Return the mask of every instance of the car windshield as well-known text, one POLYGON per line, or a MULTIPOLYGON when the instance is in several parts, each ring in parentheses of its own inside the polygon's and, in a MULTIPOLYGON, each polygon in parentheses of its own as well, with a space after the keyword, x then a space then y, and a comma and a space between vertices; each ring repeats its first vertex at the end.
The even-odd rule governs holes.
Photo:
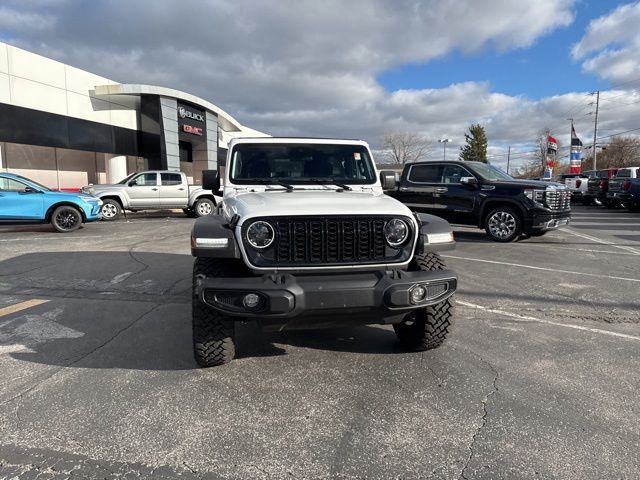
POLYGON ((492 181, 509 180, 513 180, 513 177, 504 172, 500 169, 490 164, 477 163, 473 165, 473 169, 486 180, 492 181))
POLYGON ((376 180, 375 171, 372 160, 365 146, 354 144, 313 144, 309 143, 291 144, 239 144, 234 148, 231 161, 230 180, 235 183, 246 184, 295 184, 312 183, 317 184, 319 180, 327 184, 374 184, 376 180))
POLYGON ((47 187, 43 185, 28 178, 18 175, 16 175, 16 178, 18 178, 29 183, 33 186, 37 187, 39 190, 46 191, 52 191, 47 187))

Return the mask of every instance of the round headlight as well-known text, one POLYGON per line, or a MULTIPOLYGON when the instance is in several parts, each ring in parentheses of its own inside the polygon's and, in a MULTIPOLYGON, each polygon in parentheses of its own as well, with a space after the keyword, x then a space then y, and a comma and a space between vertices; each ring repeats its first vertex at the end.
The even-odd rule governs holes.
POLYGON ((246 232, 246 237, 249 244, 258 249, 263 249, 269 247, 275 239, 275 233, 273 227, 268 222, 262 221, 256 221, 249 226, 246 232))
POLYGON ((385 238, 388 244, 392 247, 397 247, 401 245, 408 238, 409 232, 409 228, 406 222, 400 219, 392 219, 386 223, 384 229, 385 238))

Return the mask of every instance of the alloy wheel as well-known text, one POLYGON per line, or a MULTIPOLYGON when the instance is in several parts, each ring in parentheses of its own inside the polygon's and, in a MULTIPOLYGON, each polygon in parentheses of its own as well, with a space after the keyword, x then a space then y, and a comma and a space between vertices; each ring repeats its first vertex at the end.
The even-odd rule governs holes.
POLYGON ((514 235, 517 227, 516 219, 510 213, 503 211, 498 211, 491 216, 488 223, 489 229, 494 236, 502 240, 509 238, 514 235))
POLYGON ((110 218, 114 218, 117 214, 117 207, 114 205, 109 203, 105 203, 102 207, 101 212, 103 217, 110 218))
POLYGON ((200 216, 204 216, 209 215, 212 213, 212 208, 210 203, 206 202, 200 202, 198 206, 198 213, 200 216))
POLYGON ((67 230, 72 229, 80 223, 80 219, 78 215, 75 211, 68 209, 63 209, 57 213, 56 218, 56 222, 62 229, 67 230))

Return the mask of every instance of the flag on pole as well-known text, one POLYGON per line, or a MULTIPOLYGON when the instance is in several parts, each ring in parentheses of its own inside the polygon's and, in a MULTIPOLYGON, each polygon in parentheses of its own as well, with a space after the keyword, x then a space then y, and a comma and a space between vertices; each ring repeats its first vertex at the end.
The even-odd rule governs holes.
POLYGON ((583 144, 577 135, 574 127, 572 122, 571 133, 571 142, 570 165, 570 173, 580 173, 581 169, 582 153, 582 148, 583 144))
MULTIPOLYGON (((547 146, 546 165, 549 169, 549 175, 551 176, 555 166, 557 154, 558 144, 556 138, 549 135, 547 137, 547 146)), ((545 171, 545 178, 547 174, 545 171)))

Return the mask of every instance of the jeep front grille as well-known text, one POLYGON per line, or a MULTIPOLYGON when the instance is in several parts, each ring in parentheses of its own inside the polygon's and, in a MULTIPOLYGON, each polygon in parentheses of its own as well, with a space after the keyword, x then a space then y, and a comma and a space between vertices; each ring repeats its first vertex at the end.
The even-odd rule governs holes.
POLYGON ((548 208, 552 210, 566 210, 570 208, 571 195, 569 190, 564 189, 547 189, 545 195, 545 202, 548 208))
POLYGON ((335 265, 393 263, 405 261, 410 257, 414 236, 413 224, 407 217, 355 216, 347 217, 333 216, 324 217, 285 217, 257 218, 247 222, 242 230, 244 246, 251 263, 260 267, 330 266, 335 265), (271 248, 258 251, 247 244, 246 237, 246 226, 256 220, 268 221, 274 228, 276 237, 271 248), (400 248, 393 248, 387 245, 384 235, 384 225, 392 218, 402 218, 410 227, 410 236, 400 248))

